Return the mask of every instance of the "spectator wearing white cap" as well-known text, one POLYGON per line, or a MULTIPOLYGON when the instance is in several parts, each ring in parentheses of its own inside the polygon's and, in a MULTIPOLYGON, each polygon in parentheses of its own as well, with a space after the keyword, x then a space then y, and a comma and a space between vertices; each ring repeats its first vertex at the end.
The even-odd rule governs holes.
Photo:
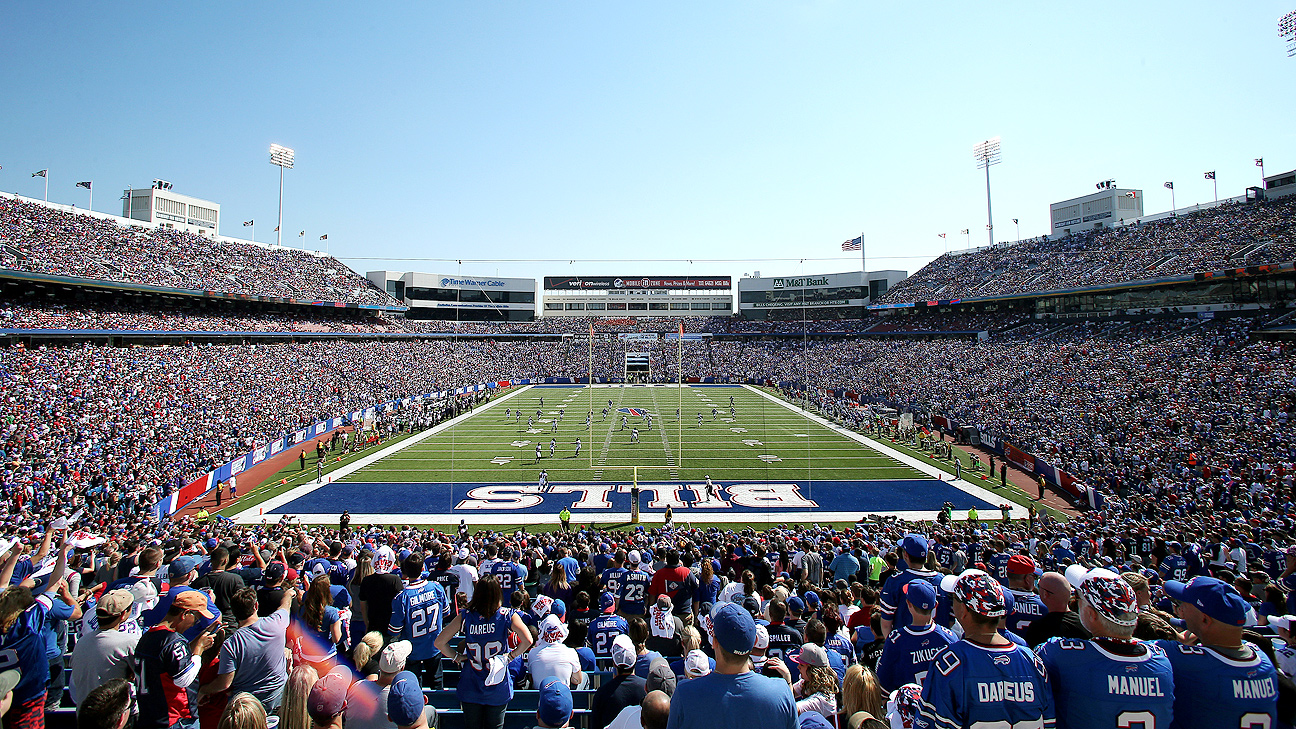
POLYGON ((79 639, 72 654, 72 680, 71 691, 74 703, 80 706, 91 691, 108 680, 133 676, 130 666, 130 659, 141 635, 138 630, 118 630, 132 612, 134 600, 129 590, 120 589, 107 592, 100 598, 95 609, 98 621, 98 630, 79 639))
POLYGON ((466 601, 471 602, 473 598, 475 586, 479 578, 478 572, 473 562, 473 558, 467 547, 461 547, 456 554, 456 563, 451 569, 458 578, 458 592, 464 595, 466 601))
POLYGON ((1015 644, 998 631, 1000 622, 1007 612, 1004 589, 993 577, 980 570, 968 570, 960 575, 945 576, 941 588, 953 594, 953 614, 965 633, 963 639, 938 651, 924 683, 919 723, 948 728, 963 728, 998 725, 1051 726, 1054 720, 1054 704, 1043 665, 1032 651, 1015 644))
POLYGON ((1296 621, 1296 616, 1290 615, 1268 617, 1269 625, 1273 627, 1280 638, 1284 641, 1284 645, 1276 647, 1274 651, 1276 668, 1281 672, 1289 677, 1296 675, 1296 647, 1293 647, 1292 628, 1293 621, 1296 621))
POLYGON ((705 676, 681 682, 672 698, 668 729, 750 729, 757 726, 766 729, 794 729, 797 725, 797 712, 790 686, 784 679, 762 676, 752 671, 749 656, 756 641, 756 624, 750 614, 737 605, 725 602, 714 610, 711 621, 717 669, 705 676))
POLYGON ((527 664, 533 685, 539 686, 546 678, 557 677, 563 680, 570 687, 576 689, 584 688, 587 680, 581 669, 579 656, 574 649, 564 644, 569 632, 567 627, 556 615, 548 614, 542 620, 538 630, 538 637, 528 656, 527 664))
POLYGON ((1138 606, 1132 587, 1118 575, 1103 568, 1088 570, 1078 564, 1067 568, 1067 577, 1077 590, 1080 620, 1093 637, 1087 641, 1053 638, 1038 648, 1039 655, 1047 670, 1056 706, 1058 724, 1063 727, 1118 726, 1132 716, 1146 717, 1145 725, 1169 726, 1174 708, 1174 676, 1170 662, 1161 647, 1132 639, 1138 621, 1138 606))
POLYGON ((611 657, 616 675, 602 684, 591 699, 590 729, 603 729, 627 706, 641 704, 646 694, 646 680, 635 675, 634 670, 637 658, 637 653, 634 643, 627 634, 617 634, 611 646, 611 657))
POLYGON ((392 729, 396 726, 387 716, 386 708, 391 685, 398 674, 404 671, 408 657, 412 650, 412 644, 407 641, 395 641, 383 648, 378 661, 378 675, 376 680, 357 681, 349 690, 345 715, 345 724, 348 729, 392 729))

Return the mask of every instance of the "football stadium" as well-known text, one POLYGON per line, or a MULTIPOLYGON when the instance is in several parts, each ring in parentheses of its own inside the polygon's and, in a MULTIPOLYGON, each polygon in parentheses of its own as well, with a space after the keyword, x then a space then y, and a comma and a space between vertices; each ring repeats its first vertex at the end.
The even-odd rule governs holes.
POLYGON ((946 7, 820 3, 627 6, 409 3, 364 8, 289 2, 263 6, 12 6, 0 33, 8 59, 0 166, 0 715, 4 729, 1274 729, 1296 725, 1296 156, 1289 127, 1296 10, 1265 0, 1244 6, 946 7))

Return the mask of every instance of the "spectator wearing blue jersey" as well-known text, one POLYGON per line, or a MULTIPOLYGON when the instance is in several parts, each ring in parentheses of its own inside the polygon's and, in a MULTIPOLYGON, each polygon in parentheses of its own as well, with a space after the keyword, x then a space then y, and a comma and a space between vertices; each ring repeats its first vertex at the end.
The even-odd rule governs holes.
POLYGON ((1170 729, 1188 729, 1192 727, 1243 727, 1253 729, 1277 725, 1278 676, 1269 658, 1254 645, 1243 640, 1249 605, 1231 585, 1215 578, 1198 576, 1188 582, 1168 581, 1165 586, 1166 593, 1177 602, 1177 613, 1197 640, 1196 646, 1165 640, 1155 641, 1166 653, 1173 667, 1174 683, 1174 720, 1170 729))
POLYGON ((651 584, 652 575, 640 568, 641 558, 640 553, 636 550, 632 550, 627 556, 628 569, 626 573, 621 576, 621 583, 620 590, 615 596, 617 600, 615 610, 621 616, 627 618, 644 615, 646 611, 646 604, 651 584))
POLYGON ((509 664, 529 650, 532 644, 531 635, 515 611, 501 608, 501 592, 494 576, 486 575, 479 579, 468 607, 452 620, 436 638, 435 648, 463 668, 456 691, 464 717, 464 726, 468 729, 503 729, 506 707, 513 696, 513 683, 508 680, 509 664), (454 651, 449 642, 460 634, 464 635, 463 652, 454 651))
POLYGON ((887 638, 876 671, 880 685, 889 693, 908 683, 923 683, 935 654, 942 648, 957 641, 956 636, 949 630, 933 623, 932 616, 937 603, 936 589, 926 580, 914 580, 904 587, 903 592, 912 617, 912 624, 895 630, 887 638))
POLYGON ((1172 721, 1175 690, 1172 666, 1159 646, 1132 639, 1138 620, 1138 604, 1133 590, 1123 578, 1106 569, 1087 570, 1073 565, 1067 575, 1077 590, 1080 621, 1093 636, 1089 641, 1054 637, 1039 648, 1039 654, 1047 669, 1056 707, 1058 727, 1070 729, 1095 729, 1126 726, 1141 722, 1148 727, 1169 727, 1172 721))
POLYGON ((342 638, 342 624, 338 609, 331 604, 330 581, 326 574, 314 578, 302 602, 302 606, 297 619, 291 627, 290 635, 294 645, 294 657, 315 667, 320 675, 326 674, 334 666, 337 653, 336 647, 342 638))
POLYGON ((493 574, 500 585, 503 603, 507 605, 512 603, 513 592, 525 588, 523 583, 525 572, 521 566, 510 559, 502 558, 489 567, 489 574, 493 574))
POLYGON ((739 606, 731 603, 722 603, 715 609, 710 617, 713 646, 716 658, 716 669, 708 674, 679 683, 672 698, 667 729, 795 729, 797 725, 797 710, 789 684, 785 679, 762 676, 752 671, 749 656, 756 643, 756 624, 750 614, 739 606))
POLYGON ((600 575, 600 582, 601 588, 615 595, 619 593, 621 576, 625 574, 626 570, 623 565, 626 559, 626 551, 619 549, 609 560, 607 566, 600 575))
POLYGON ((401 571, 405 580, 404 589, 392 600, 390 624, 386 627, 389 640, 403 640, 411 642, 412 650, 405 669, 420 677, 424 687, 439 691, 444 685, 441 654, 436 645, 445 617, 449 610, 449 603, 446 593, 439 584, 422 578, 423 559, 421 554, 410 554, 401 564, 401 571))
POLYGON ((1037 656, 1028 649, 1016 645, 999 633, 998 626, 1007 612, 1004 589, 993 577, 980 570, 969 570, 957 576, 947 576, 942 587, 953 594, 953 614, 964 632, 964 638, 937 652, 924 684, 918 726, 951 729, 997 726, 1053 727, 1054 706, 1044 667, 1037 656))
POLYGON ((1012 599, 1013 607, 1007 618, 1007 629, 1024 639, 1032 623, 1046 615, 1050 611, 1035 590, 1036 579, 1044 574, 1030 557, 1021 554, 1011 556, 1006 565, 1008 580, 1008 592, 1012 599))
POLYGON ((886 580, 880 594, 880 606, 882 635, 889 635, 891 631, 909 624, 911 618, 907 605, 901 595, 901 588, 916 579, 924 579, 935 585, 939 584, 939 574, 924 568, 928 550, 928 541, 920 534, 906 534, 901 541, 899 555, 903 569, 886 580))
MULTIPOLYGON (((46 617, 54 602, 43 590, 35 592, 29 587, 15 585, 5 588, 0 595, 0 655, 10 656, 10 664, 22 669, 21 678, 13 688, 12 705, 4 720, 5 727, 42 727, 45 707, 46 687, 49 677, 49 663, 46 657, 46 645, 41 634, 46 617)), ((59 534, 57 545, 58 557, 53 571, 45 582, 46 586, 57 584, 63 579, 67 555, 65 532, 59 534)), ((15 544, 0 572, 0 585, 8 584, 21 555, 22 545, 15 544)))
POLYGON ((600 598, 600 608, 603 613, 590 622, 588 629, 588 642, 594 653, 596 659, 601 667, 609 666, 612 658, 611 649, 617 635, 628 634, 629 628, 628 621, 623 617, 614 613, 615 602, 611 595, 605 592, 600 598))
POLYGON ((1171 541, 1166 544, 1169 553, 1162 560, 1157 571, 1163 581, 1174 580, 1183 582, 1189 579, 1189 566, 1187 561, 1181 554, 1182 548, 1179 542, 1171 541))

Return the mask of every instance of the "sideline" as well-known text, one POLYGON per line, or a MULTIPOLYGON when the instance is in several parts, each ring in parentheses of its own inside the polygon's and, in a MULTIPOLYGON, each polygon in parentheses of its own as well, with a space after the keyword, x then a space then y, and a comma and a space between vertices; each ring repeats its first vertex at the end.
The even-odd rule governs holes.
POLYGON ((484 405, 473 410, 450 419, 420 433, 380 449, 373 453, 326 474, 326 481, 312 481, 258 503, 230 517, 238 524, 259 524, 264 517, 264 513, 272 511, 298 498, 388 457, 462 422, 466 418, 490 409, 503 402, 530 389, 532 385, 526 385, 500 397, 494 398, 484 405), (249 513, 254 509, 258 510, 257 514, 249 513))

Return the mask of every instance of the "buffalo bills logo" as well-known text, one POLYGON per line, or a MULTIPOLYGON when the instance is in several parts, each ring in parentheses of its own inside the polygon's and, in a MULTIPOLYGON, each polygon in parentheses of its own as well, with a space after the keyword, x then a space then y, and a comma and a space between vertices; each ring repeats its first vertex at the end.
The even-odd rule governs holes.
POLYGON ((1005 666, 1011 664, 1011 658, 1006 655, 996 655, 992 657, 992 662, 997 665, 1001 665, 1005 666))

